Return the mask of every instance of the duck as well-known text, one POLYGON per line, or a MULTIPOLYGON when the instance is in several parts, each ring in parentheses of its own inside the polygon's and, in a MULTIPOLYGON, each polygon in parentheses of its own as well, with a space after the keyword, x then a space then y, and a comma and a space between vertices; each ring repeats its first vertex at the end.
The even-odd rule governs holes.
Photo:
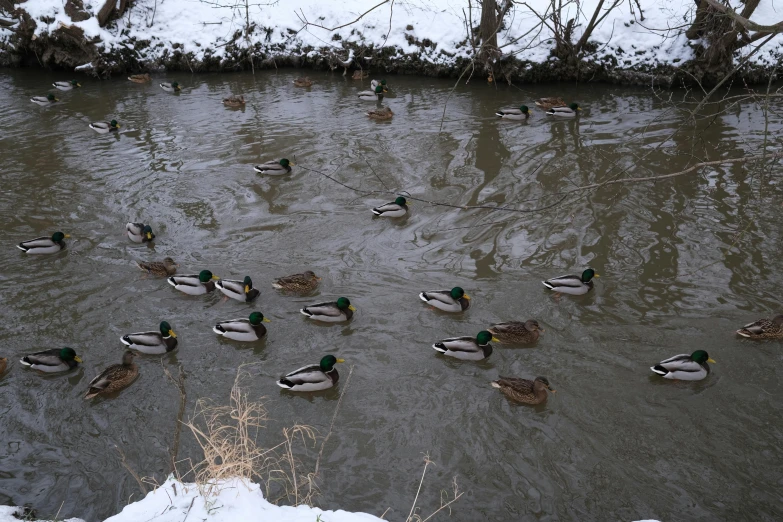
POLYGON ((741 336, 753 339, 776 339, 783 338, 783 315, 779 315, 771 319, 760 319, 752 323, 748 324, 735 332, 741 336))
POLYGON ((377 216, 395 218, 405 216, 409 210, 407 201, 405 197, 399 196, 394 201, 372 209, 373 214, 377 216))
POLYGON ((466 311, 470 306, 470 298, 461 287, 455 287, 450 290, 428 291, 419 293, 419 298, 426 303, 442 311, 454 313, 466 311))
POLYGON ((30 354, 22 358, 19 362, 23 365, 45 373, 55 373, 68 371, 76 367, 82 362, 81 358, 77 356, 76 351, 68 346, 63 348, 56 348, 30 354))
POLYGON ((463 360, 468 360, 477 361, 482 360, 490 356, 493 349, 489 341, 497 341, 490 332, 483 330, 477 334, 476 338, 468 336, 444 339, 432 345, 433 348, 444 355, 463 360))
POLYGON ((303 87, 308 88, 312 86, 314 82, 308 77, 301 77, 294 80, 293 79, 293 84, 298 87, 303 87))
POLYGON ((577 103, 572 103, 567 106, 557 107, 553 107, 546 111, 546 114, 551 116, 567 118, 573 118, 579 113, 577 112, 582 110, 577 103))
POLYGON ((107 134, 113 131, 117 131, 120 127, 119 123, 115 120, 111 120, 110 122, 94 122, 89 124, 89 127, 95 131, 100 134, 107 134))
POLYGON ((269 175, 282 175, 289 174, 293 171, 291 167, 296 165, 285 158, 283 158, 277 162, 273 161, 254 166, 254 171, 260 174, 269 175))
POLYGON ((167 92, 177 92, 181 91, 181 88, 177 82, 164 82, 159 84, 162 89, 167 92))
POLYGON ((7 366, 7 358, 0 358, 0 376, 5 373, 7 366))
POLYGON ((50 93, 46 96, 39 96, 33 97, 30 101, 39 105, 44 106, 54 104, 60 100, 50 93))
POLYGON ((276 289, 302 293, 307 293, 313 291, 318 285, 321 278, 317 277, 315 273, 308 270, 303 273, 282 277, 273 281, 272 286, 276 289))
POLYGON ((73 88, 77 88, 81 87, 81 84, 75 80, 69 81, 58 81, 53 83, 52 85, 59 90, 64 91, 69 91, 73 89, 73 88))
POLYGON ((152 331, 128 334, 121 337, 121 342, 132 350, 151 355, 160 355, 174 350, 178 343, 175 332, 172 330, 168 322, 162 321, 159 326, 159 332, 152 331))
POLYGON ((143 262, 137 261, 136 264, 141 270, 153 275, 162 276, 173 276, 176 272, 178 266, 171 257, 165 257, 162 262, 157 261, 149 262, 143 262))
POLYGON ((231 95, 228 97, 223 99, 223 104, 228 107, 236 108, 240 108, 245 106, 245 100, 243 95, 231 95))
POLYGON ((487 329, 500 343, 515 344, 529 344, 537 341, 541 332, 545 331, 536 320, 531 319, 525 322, 514 321, 498 323, 492 325, 487 329))
POLYGON ((334 302, 320 303, 300 309, 300 313, 313 320, 325 322, 343 322, 351 319, 356 309, 350 302, 348 298, 340 297, 334 302))
POLYGON ((17 248, 21 249, 27 254, 32 254, 36 255, 41 254, 51 254, 56 253, 66 248, 65 238, 70 238, 70 235, 57 231, 49 238, 45 237, 41 237, 22 242, 17 245, 17 248))
POLYGON ((362 91, 358 93, 358 99, 365 101, 377 101, 379 102, 383 100, 384 94, 383 87, 379 85, 374 90, 362 91))
POLYGON ((84 399, 91 399, 99 395, 104 395, 122 390, 130 385, 138 377, 139 373, 138 367, 133 360, 135 356, 134 352, 128 350, 123 354, 122 363, 110 366, 93 379, 90 383, 84 399))
POLYGON ((650 368, 655 373, 662 376, 667 379, 696 381, 705 379, 711 370, 707 363, 717 363, 703 350, 697 350, 690 355, 684 354, 677 355, 662 361, 650 368))
POLYGON ((390 108, 384 106, 383 108, 371 110, 366 113, 368 117, 372 119, 379 120, 386 120, 391 119, 394 115, 390 108))
POLYGON ((127 78, 127 79, 132 82, 137 83, 144 83, 151 82, 151 76, 147 73, 143 74, 132 75, 127 78))
POLYGON ((130 222, 126 224, 126 232, 130 240, 137 243, 151 242, 156 237, 152 230, 150 225, 146 225, 142 223, 130 222))
POLYGON ((495 113, 499 118, 517 121, 526 120, 530 117, 531 114, 528 107, 525 105, 523 105, 518 108, 513 108, 501 109, 495 113))
POLYGON ((249 276, 245 276, 243 281, 223 279, 218 280, 215 284, 216 288, 222 292, 226 297, 249 303, 256 299, 260 293, 258 289, 253 288, 252 280, 249 276))
POLYGON ((546 97, 538 99, 534 102, 536 106, 545 109, 550 109, 556 107, 562 107, 567 106, 565 102, 562 98, 558 97, 546 97))
POLYGON ((563 293, 571 295, 582 295, 587 293, 592 290, 594 285, 592 279, 600 277, 592 268, 585 269, 581 276, 573 275, 566 275, 557 277, 542 281, 542 284, 549 289, 554 291, 559 294, 563 293))
POLYGON ((213 329, 215 333, 226 338, 238 341, 251 342, 261 339, 266 336, 267 331, 262 322, 272 322, 264 317, 262 313, 253 311, 250 315, 248 319, 236 319, 219 322, 213 329))
POLYGON ((353 74, 352 79, 356 80, 360 80, 365 79, 369 77, 369 71, 355 70, 353 74))
POLYGON ((179 276, 172 276, 167 279, 168 283, 178 290, 190 295, 201 295, 212 292, 215 288, 214 280, 220 279, 208 270, 202 270, 199 274, 179 276))
POLYGON ((380 80, 380 81, 373 79, 371 82, 371 89, 374 93, 378 86, 382 87, 384 93, 388 92, 388 88, 387 83, 385 79, 380 80))
POLYGON ((533 381, 526 379, 499 376, 499 380, 491 381, 491 386, 499 389, 506 396, 511 399, 524 404, 537 405, 546 402, 549 392, 555 393, 556 390, 552 389, 548 380, 546 377, 538 377, 533 381))
POLYGON ((325 390, 331 388, 336 385, 339 379, 339 375, 337 370, 334 366, 339 363, 343 363, 344 359, 337 358, 332 355, 326 355, 321 359, 320 363, 307 366, 298 369, 283 376, 277 381, 277 385, 285 389, 298 392, 307 392, 325 390))

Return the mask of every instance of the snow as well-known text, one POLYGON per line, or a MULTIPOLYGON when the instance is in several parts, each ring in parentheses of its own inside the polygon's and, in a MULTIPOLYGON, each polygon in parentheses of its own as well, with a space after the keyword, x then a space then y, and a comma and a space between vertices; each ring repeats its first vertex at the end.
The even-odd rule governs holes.
POLYGON ((265 500, 258 484, 246 482, 241 479, 232 479, 215 483, 216 494, 206 497, 200 496, 198 487, 191 483, 182 483, 170 477, 166 482, 142 499, 127 506, 118 514, 109 518, 104 522, 181 522, 185 518, 196 521, 205 520, 213 522, 314 522, 318 519, 322 522, 370 522, 381 521, 378 517, 363 513, 353 513, 340 510, 329 511, 303 506, 294 507, 273 505, 265 500))
MULTIPOLYGON (((267 54, 277 55, 310 47, 326 51, 342 61, 352 58, 341 46, 344 41, 397 47, 405 53, 421 52, 423 60, 434 63, 451 64, 458 58, 471 56, 473 50, 466 37, 466 21, 476 26, 480 17, 480 2, 464 0, 396 0, 364 13, 376 3, 363 0, 346 0, 327 2, 320 0, 249 2, 250 22, 256 25, 249 38, 241 37, 239 46, 260 44, 267 54), (332 31, 306 23, 332 28, 357 20, 355 24, 332 31), (426 40, 434 43, 426 48, 416 44, 426 40)), ((54 31, 62 24, 80 27, 88 37, 100 37, 106 50, 127 46, 130 39, 150 42, 149 47, 138 49, 141 59, 154 60, 175 49, 193 53, 199 61, 208 50, 216 57, 224 56, 227 42, 246 27, 245 4, 236 0, 136 0, 129 12, 106 28, 99 28, 96 16, 74 24, 65 13, 63 0, 28 0, 21 6, 37 21, 36 35, 54 31)), ((635 1, 622 2, 603 19, 590 38, 599 47, 592 60, 613 57, 622 68, 644 64, 675 64, 692 58, 692 51, 683 32, 693 17, 694 0, 639 0, 640 12, 635 1)), ((539 19, 551 15, 551 0, 530 0, 514 4, 505 19, 506 26, 497 34, 503 54, 538 63, 546 62, 554 45, 553 34, 539 19)), ((565 21, 575 17, 574 41, 578 40, 600 0, 583 0, 566 4, 561 17, 565 21)), ((775 5, 774 0, 763 0, 751 19, 761 24, 783 20, 783 7, 775 5)), ((764 49, 750 60, 757 63, 774 63, 774 53, 783 52, 783 35, 779 35, 764 49)), ((102 1, 84 2, 94 15, 101 8, 102 1)), ((0 29, 0 41, 12 34, 9 29, 0 29)), ((747 54, 753 47, 748 45, 742 52, 747 54)), ((732 0, 732 5, 739 6, 739 0, 732 0)))

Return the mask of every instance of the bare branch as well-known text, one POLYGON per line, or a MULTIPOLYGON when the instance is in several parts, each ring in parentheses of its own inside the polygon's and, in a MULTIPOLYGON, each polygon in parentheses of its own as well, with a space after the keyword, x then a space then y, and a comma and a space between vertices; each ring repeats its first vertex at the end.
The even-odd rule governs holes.
POLYGON ((703 0, 712 7, 732 18, 736 22, 748 30, 769 33, 777 33, 783 31, 783 21, 777 23, 772 25, 760 25, 740 15, 729 6, 720 3, 716 0, 703 0))
POLYGON ((366 15, 379 7, 385 4, 392 2, 392 0, 385 0, 366 11, 360 15, 354 20, 345 24, 332 28, 328 28, 324 26, 310 22, 307 20, 305 15, 302 9, 300 9, 301 17, 298 12, 297 15, 304 24, 305 22, 305 26, 312 26, 324 29, 328 31, 334 31, 351 25, 357 22, 361 19, 366 15))

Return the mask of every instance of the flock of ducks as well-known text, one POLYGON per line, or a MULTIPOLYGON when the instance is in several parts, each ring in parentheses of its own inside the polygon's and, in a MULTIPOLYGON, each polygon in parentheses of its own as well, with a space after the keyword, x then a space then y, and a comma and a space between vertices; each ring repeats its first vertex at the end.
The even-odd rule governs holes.
MULTIPOLYGON (((121 341, 127 348, 121 363, 108 367, 90 382, 84 397, 88 399, 125 389, 137 378, 139 371, 134 361, 135 354, 162 355, 177 348, 177 336, 167 321, 161 321, 158 331, 131 333, 122 337, 121 341)), ((516 345, 529 345, 537 342, 543 329, 535 319, 524 321, 513 321, 494 324, 472 336, 446 338, 431 346, 445 356, 471 361, 480 361, 492 355, 492 342, 516 345)), ((165 277, 171 286, 187 295, 196 296, 205 295, 217 290, 228 298, 251 304, 260 294, 249 275, 240 280, 221 279, 206 269, 191 275, 176 275, 178 265, 168 256, 163 261, 137 262, 139 268, 151 275, 165 277)), ((293 391, 308 392, 330 389, 338 382, 339 375, 335 365, 344 361, 332 355, 326 355, 317 363, 300 368, 281 377, 277 382, 279 387, 293 391)), ((662 361, 651 367, 651 371, 667 379, 692 381, 704 379, 711 372, 708 363, 715 363, 703 349, 689 354, 680 354, 662 361)), ((552 389, 546 376, 530 380, 501 376, 490 384, 514 401, 532 405, 544 403, 552 389)), ((212 329, 219 336, 238 342, 254 342, 266 337, 268 320, 259 311, 252 311, 246 319, 233 319, 219 322, 212 329)), ((22 358, 20 364, 44 373, 71 371, 82 361, 71 347, 33 353, 22 358)), ((356 309, 347 297, 340 297, 335 301, 316 304, 302 308, 299 312, 311 320, 330 323, 350 322, 356 309)), ((434 309, 447 313, 463 313, 470 308, 470 298, 460 286, 447 290, 424 291, 419 294, 419 299, 434 309)), ((581 274, 556 277, 542 282, 558 298, 563 294, 578 296, 586 294, 594 288, 593 279, 599 277, 592 268, 587 268, 581 274)), ((309 294, 316 289, 320 280, 312 270, 276 279, 271 286, 286 293, 309 294)), ((783 339, 783 314, 771 319, 761 319, 736 331, 741 336, 754 339, 783 339)), ((50 236, 25 241, 16 245, 27 254, 56 254, 66 247, 64 240, 70 236, 59 231, 50 236)), ((582 109, 575 103, 567 104, 560 98, 541 98, 534 103, 550 116, 572 118, 582 109)), ((399 196, 394 201, 372 209, 373 215, 386 218, 401 218, 409 213, 409 205, 405 197, 399 196)), ((127 222, 125 231, 129 240, 138 243, 149 243, 156 237, 150 224, 127 222)), ((258 174, 277 176, 291 174, 294 164, 284 158, 253 167, 258 174)), ((389 89, 386 80, 371 80, 371 90, 358 93, 359 100, 381 102, 389 89)), ((518 108, 502 109, 495 114, 503 119, 526 120, 531 116, 529 108, 523 105, 518 108)), ((102 135, 120 128, 116 120, 91 123, 89 127, 102 135)), ((373 119, 389 119, 394 115, 387 106, 366 113, 373 119)), ((232 95, 222 101, 227 107, 242 107, 246 103, 242 95, 232 95)), ((68 91, 81 86, 76 80, 55 82, 53 86, 59 90, 68 91)), ((31 98, 34 103, 46 105, 59 101, 53 94, 31 98)), ((182 90, 177 82, 159 84, 164 91, 174 93, 182 90)), ((314 82, 307 77, 294 80, 295 87, 310 88, 314 82)), ((134 84, 151 82, 149 74, 128 77, 134 84)), ((0 357, 0 375, 6 370, 7 360, 0 357)))

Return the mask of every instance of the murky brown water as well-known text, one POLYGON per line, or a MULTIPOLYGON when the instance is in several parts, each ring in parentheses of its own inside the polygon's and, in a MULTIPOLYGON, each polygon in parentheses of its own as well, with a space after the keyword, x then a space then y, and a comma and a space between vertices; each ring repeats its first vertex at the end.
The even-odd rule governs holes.
MULTIPOLYGON (((185 367, 189 412, 198 396, 225 402, 239 363, 256 362, 252 395, 271 397, 270 443, 282 426, 301 421, 327 432, 340 388, 310 399, 280 392, 273 381, 280 374, 335 352, 356 366, 322 464, 322 507, 361 510, 404 521, 418 483, 425 451, 437 464, 428 473, 419 504, 429 513, 455 474, 466 495, 455 505, 453 520, 628 520, 650 516, 664 520, 781 520, 782 360, 779 343, 754 344, 736 339, 732 330, 748 321, 780 312, 781 234, 780 163, 765 174, 736 164, 666 183, 607 186, 540 214, 465 211, 414 202, 411 216, 398 222, 371 218, 370 207, 394 199, 386 195, 365 198, 301 167, 286 179, 259 179, 251 165, 284 156, 364 190, 384 189, 365 162, 370 162, 387 186, 427 199, 459 204, 509 205, 530 210, 556 201, 539 197, 612 178, 629 166, 634 177, 679 171, 696 158, 736 157, 758 148, 765 123, 758 107, 746 101, 704 126, 678 129, 686 116, 640 88, 525 86, 525 91, 475 82, 452 95, 441 133, 442 106, 453 83, 426 78, 389 78, 398 96, 388 102, 396 114, 392 123, 368 121, 355 97, 359 82, 316 73, 317 84, 309 92, 290 85, 296 72, 165 77, 185 86, 179 97, 122 80, 91 82, 46 109, 27 101, 64 76, 32 71, 3 71, 0 75, 0 220, 3 224, 0 354, 14 361, 0 383, 0 503, 31 504, 43 513, 100 520, 139 496, 137 485, 118 463, 114 445, 122 446, 130 464, 142 475, 164 477, 179 398, 154 356, 141 358, 141 379, 115 399, 91 402, 80 399, 89 381, 101 369, 120 360, 122 334, 152 329, 165 318, 179 335, 180 348, 163 363, 185 367), (218 320, 248 315, 250 305, 181 295, 160 279, 144 279, 132 262, 173 256, 186 274, 207 268, 228 279, 251 275, 262 294, 256 307, 273 320, 267 341, 255 345, 219 341, 209 328, 218 320), (447 361, 429 346, 445 336, 474 334, 491 322, 535 317, 547 331, 532 350, 501 347, 483 363, 447 361), (539 110, 528 124, 495 120, 494 109, 554 93, 577 99, 586 109, 580 121, 547 121, 539 110), (487 384, 500 373, 528 377, 545 374, 558 391, 544 408, 514 406, 487 384), (660 382, 647 368, 664 357, 701 348, 718 361, 708 379, 697 383, 660 382), (66 345, 76 347, 86 363, 68 376, 41 377, 15 362, 27 352, 66 345), (359 311, 348 326, 317 327, 296 312, 301 305, 348 295, 359 311), (588 264, 603 275, 590 295, 555 301, 539 282, 546 277, 579 271, 588 264), (460 284, 473 298, 471 309, 461 317, 432 312, 417 300, 417 292, 460 284), (324 277, 318 296, 288 298, 270 289, 271 278, 309 268, 324 277), (14 244, 60 229, 72 235, 66 254, 26 258, 14 244), (151 222, 158 237, 153 251, 122 236, 127 220, 151 222), (119 119, 121 134, 100 137, 86 126, 93 120, 119 119), (225 109, 219 101, 231 91, 244 93, 248 103, 244 111, 225 109)), ((769 125, 773 145, 780 146, 782 104, 776 101, 769 125)), ((191 436, 184 434, 180 457, 199 457, 191 436)))

